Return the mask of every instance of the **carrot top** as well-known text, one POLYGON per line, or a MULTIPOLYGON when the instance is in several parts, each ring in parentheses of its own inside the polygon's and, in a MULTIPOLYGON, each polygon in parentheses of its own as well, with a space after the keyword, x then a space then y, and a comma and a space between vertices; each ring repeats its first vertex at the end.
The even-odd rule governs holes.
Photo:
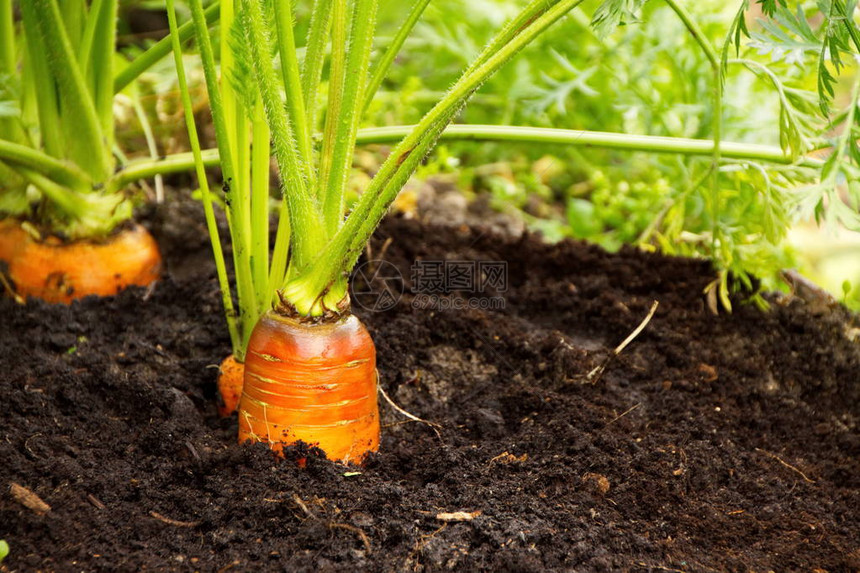
MULTIPOLYGON (((113 152, 115 145, 113 108, 114 96, 169 52, 170 41, 159 42, 129 62, 127 67, 118 71, 115 50, 119 0, 30 0, 23 2, 0 0, 0 100, 4 109, 0 116, 0 219, 7 217, 25 218, 50 232, 71 239, 98 239, 107 237, 118 225, 132 216, 132 205, 125 187, 132 181, 117 167, 122 167, 113 152), (15 4, 20 8, 20 22, 15 20, 15 4)), ((171 163, 163 158, 136 161, 136 167, 150 175, 159 173, 164 165, 171 163)), ((217 3, 203 15, 210 22, 217 14, 217 3)), ((189 38, 192 26, 185 25, 178 30, 180 37, 189 38)))
MULTIPOLYGON (((336 318, 349 308, 347 275, 390 205, 455 116, 483 83, 526 45, 583 0, 532 0, 521 13, 504 27, 446 95, 397 144, 351 212, 346 217, 344 196, 362 115, 429 1, 418 0, 379 61, 371 67, 371 55, 376 28, 377 0, 314 0, 302 64, 300 66, 291 3, 259 0, 222 0, 220 14, 220 69, 206 24, 202 0, 189 0, 197 43, 204 69, 224 182, 236 278, 237 310, 233 305, 234 296, 227 275, 204 169, 206 163, 199 142, 184 71, 181 43, 176 39, 173 44, 190 138, 206 210, 235 357, 243 362, 250 333, 260 316, 274 305, 280 313, 306 319, 336 318), (281 192, 277 233, 271 254, 268 233, 269 210, 268 183, 270 154, 274 155, 280 168, 281 192), (319 100, 327 60, 327 107, 323 116, 319 100), (279 55, 280 70, 273 65, 272 53, 279 55), (323 129, 320 139, 313 136, 318 125, 323 129)), ((173 0, 167 0, 171 30, 178 30, 173 0)))

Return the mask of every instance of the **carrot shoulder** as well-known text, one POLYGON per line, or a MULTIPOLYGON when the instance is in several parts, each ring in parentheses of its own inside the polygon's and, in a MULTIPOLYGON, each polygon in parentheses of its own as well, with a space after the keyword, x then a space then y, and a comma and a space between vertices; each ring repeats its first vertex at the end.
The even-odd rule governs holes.
POLYGON ((261 318, 252 334, 246 355, 244 387, 239 407, 239 442, 249 440, 267 443, 276 451, 299 441, 320 447, 330 459, 346 463, 361 463, 368 453, 378 451, 380 433, 377 400, 376 353, 371 337, 357 317, 348 314, 334 322, 306 324, 271 311, 261 318))
POLYGON ((11 280, 18 295, 40 298, 48 302, 66 303, 90 295, 111 296, 130 286, 147 286, 159 278, 162 261, 156 242, 146 229, 138 225, 120 232, 102 241, 82 240, 66 242, 52 235, 39 241, 25 231, 17 220, 0 221, 0 261, 5 262, 7 275, 11 280))

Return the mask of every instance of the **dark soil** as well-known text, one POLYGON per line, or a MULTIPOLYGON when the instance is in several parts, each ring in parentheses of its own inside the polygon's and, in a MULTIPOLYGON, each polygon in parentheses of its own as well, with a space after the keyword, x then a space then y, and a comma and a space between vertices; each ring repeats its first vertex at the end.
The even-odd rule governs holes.
POLYGON ((114 299, 81 301, 68 308, 0 300, 0 516, 0 533, 12 550, 0 569, 14 571, 333 571, 573 571, 857 571, 860 567, 860 345, 857 320, 837 305, 791 297, 777 299, 768 314, 736 301, 734 314, 712 315, 702 293, 714 274, 707 263, 628 251, 612 254, 582 243, 543 244, 534 236, 506 238, 465 226, 444 228, 394 217, 379 230, 372 252, 399 267, 408 288, 399 304, 385 313, 356 309, 377 341, 382 387, 395 402, 418 417, 438 423, 439 430, 406 419, 383 402, 383 450, 365 467, 348 469, 312 456, 306 469, 274 458, 263 446, 236 445, 237 419, 218 420, 215 409, 215 365, 230 351, 200 213, 181 202, 148 218, 165 249, 170 274, 153 291, 131 290, 114 299), (505 260, 509 278, 504 310, 413 310, 410 271, 414 260, 505 260), (653 321, 593 384, 586 378, 644 318, 653 300, 661 302, 653 321), (33 499, 14 482, 51 507, 41 513, 33 499))

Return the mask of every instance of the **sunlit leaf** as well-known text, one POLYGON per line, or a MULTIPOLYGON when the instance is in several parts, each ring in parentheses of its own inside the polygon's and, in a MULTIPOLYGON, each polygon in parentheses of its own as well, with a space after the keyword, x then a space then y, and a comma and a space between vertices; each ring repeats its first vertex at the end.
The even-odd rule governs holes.
POLYGON ((642 7, 646 4, 648 0, 604 0, 602 4, 597 8, 592 19, 592 24, 599 36, 605 37, 612 33, 619 26, 626 25, 630 23, 639 21, 639 13, 642 7))

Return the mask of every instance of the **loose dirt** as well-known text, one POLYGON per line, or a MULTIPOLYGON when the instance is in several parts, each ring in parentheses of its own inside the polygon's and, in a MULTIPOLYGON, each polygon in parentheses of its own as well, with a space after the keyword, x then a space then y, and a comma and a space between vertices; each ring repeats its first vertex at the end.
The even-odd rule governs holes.
POLYGON ((0 534, 12 551, 0 569, 11 571, 475 571, 857 571, 860 567, 860 343, 858 319, 839 306, 774 295, 769 313, 736 299, 734 314, 713 315, 702 292, 715 275, 706 262, 665 257, 626 249, 615 255, 582 243, 547 244, 528 234, 513 238, 474 226, 443 226, 391 217, 378 231, 370 255, 399 269, 405 293, 384 313, 355 308, 377 342, 382 387, 397 405, 438 427, 410 421, 384 402, 382 450, 364 468, 345 468, 311 456, 306 469, 272 457, 265 447, 236 444, 237 419, 218 419, 215 404, 216 366, 230 350, 200 213, 188 202, 177 202, 145 217, 163 244, 170 274, 151 291, 136 289, 107 300, 90 299, 65 307, 0 299, 0 534), (473 308, 437 310, 420 307, 418 266, 443 261, 506 262, 508 281, 482 293, 463 284, 440 300, 477 300, 473 308), (644 318, 655 299, 660 303, 652 322, 597 378, 591 374, 644 318), (503 300, 503 308, 485 308, 492 297, 503 300))

